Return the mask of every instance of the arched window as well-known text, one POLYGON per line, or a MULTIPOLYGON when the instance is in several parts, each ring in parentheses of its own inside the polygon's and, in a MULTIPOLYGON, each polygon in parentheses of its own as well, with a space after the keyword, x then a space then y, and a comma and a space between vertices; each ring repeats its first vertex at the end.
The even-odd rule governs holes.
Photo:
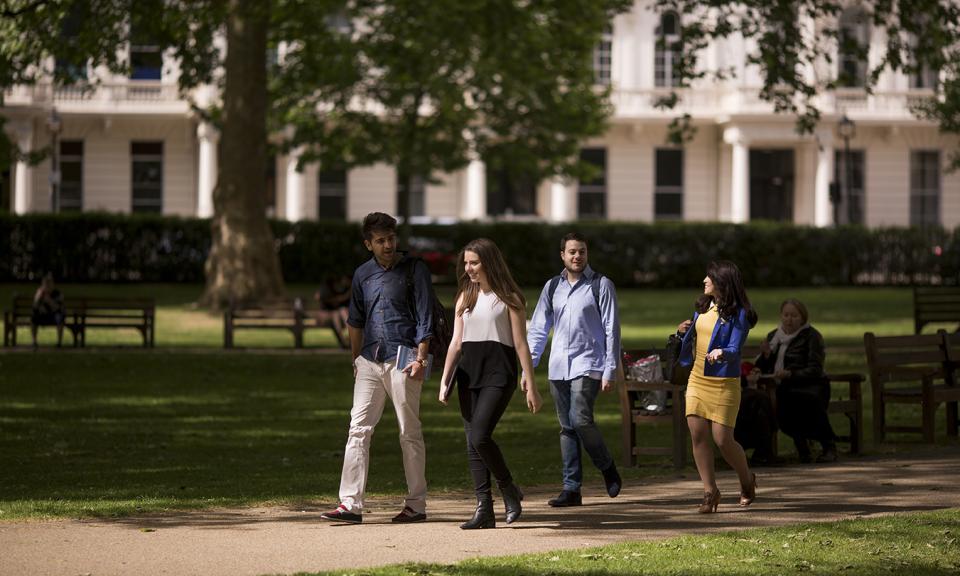
POLYGON ((839 56, 838 85, 845 87, 865 87, 868 68, 867 58, 870 42, 870 27, 868 15, 864 9, 858 6, 852 6, 843 11, 840 17, 839 36, 839 56))
POLYGON ((657 42, 656 40, 654 69, 655 73, 655 87, 671 87, 679 85, 679 78, 675 75, 674 68, 680 57, 680 22, 678 14, 672 11, 661 14, 660 23, 656 31, 657 42))

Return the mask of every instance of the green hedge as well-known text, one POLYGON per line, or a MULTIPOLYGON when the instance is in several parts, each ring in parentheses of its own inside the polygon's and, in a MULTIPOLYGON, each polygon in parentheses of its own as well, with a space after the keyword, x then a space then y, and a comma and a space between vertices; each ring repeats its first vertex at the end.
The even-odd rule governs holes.
MULTIPOLYGON (((502 249, 519 283, 526 286, 540 285, 560 269, 559 239, 566 231, 579 230, 589 238, 591 264, 621 286, 677 287, 694 285, 702 276, 707 263, 714 259, 732 259, 740 265, 749 286, 797 286, 932 283, 960 283, 960 230, 846 227, 825 229, 769 223, 738 225, 718 223, 671 223, 661 224, 586 222, 564 225, 533 223, 465 223, 454 225, 413 225, 411 248, 426 259, 437 276, 452 281, 455 253, 469 240, 482 236, 494 239, 502 249)), ((0 281, 33 281, 49 270, 62 282, 203 282, 203 264, 210 245, 210 220, 188 218, 87 213, 58 215, 38 214, 23 216, 0 215, 0 281)), ((348 273, 369 256, 361 243, 358 223, 272 221, 272 228, 285 279, 289 282, 319 282, 328 273, 348 273)))

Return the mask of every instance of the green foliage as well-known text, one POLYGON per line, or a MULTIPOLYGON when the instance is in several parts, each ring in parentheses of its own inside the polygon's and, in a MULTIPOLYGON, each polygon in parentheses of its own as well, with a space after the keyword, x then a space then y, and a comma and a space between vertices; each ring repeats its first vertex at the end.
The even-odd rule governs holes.
MULTIPOLYGON (((417 176, 427 178, 464 167, 473 155, 484 158, 491 167, 538 181, 549 175, 579 173, 579 143, 604 132, 610 109, 605 93, 595 91, 591 55, 609 18, 633 5, 626 0, 554 0, 547 2, 477 1, 435 2, 427 0, 380 1, 366 0, 342 4, 336 12, 327 4, 307 8, 305 17, 288 22, 283 29, 292 42, 273 86, 280 125, 295 129, 287 147, 302 150, 301 162, 319 161, 322 166, 341 168, 383 162, 397 166, 402 184, 417 176), (331 17, 357 26, 317 26, 318 22, 331 17)), ((410 215, 405 186, 401 186, 400 216, 410 215)))
MULTIPOLYGON (((561 268, 558 242, 566 231, 581 231, 589 240, 591 264, 622 287, 695 287, 710 260, 731 259, 739 263, 749 287, 794 286, 899 285, 915 283, 960 283, 960 228, 950 231, 937 228, 816 228, 773 223, 738 225, 718 223, 597 223, 552 224, 467 222, 456 225, 415 225, 409 248, 426 259, 438 281, 452 282, 456 257, 461 247, 478 236, 496 239, 520 285, 538 287, 561 268)), ((74 282, 197 282, 203 278, 203 265, 211 242, 208 220, 141 215, 84 214, 0 216, 0 281, 27 281, 51 270, 59 280, 74 282)), ((285 279, 291 282, 319 282, 328 274, 349 274, 370 255, 360 241, 359 224, 330 221, 270 222, 285 279)))

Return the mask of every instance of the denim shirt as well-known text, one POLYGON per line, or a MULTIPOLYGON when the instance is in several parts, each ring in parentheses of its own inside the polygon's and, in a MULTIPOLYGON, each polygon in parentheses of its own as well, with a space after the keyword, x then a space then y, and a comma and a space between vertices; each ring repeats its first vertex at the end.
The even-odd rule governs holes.
POLYGON ((374 257, 357 268, 353 277, 348 320, 349 325, 363 330, 362 357, 374 362, 386 362, 395 359, 399 345, 415 347, 422 341, 432 337, 432 303, 434 295, 429 270, 421 260, 408 258, 405 254, 391 269, 383 269, 374 257), (407 268, 415 264, 414 283, 414 303, 408 303, 407 268))
MULTIPOLYGON (((741 349, 751 328, 744 308, 739 308, 736 318, 730 319, 720 318, 715 325, 708 348, 708 352, 718 348, 723 350, 722 357, 712 364, 708 362, 704 362, 704 375, 710 377, 741 377, 741 349)), ((691 366, 694 360, 693 355, 696 338, 696 322, 700 313, 695 313, 690 327, 684 335, 679 360, 681 366, 691 366)))
POLYGON ((620 328, 616 295, 613 283, 606 277, 601 279, 599 287, 599 310, 590 283, 595 273, 588 265, 575 285, 570 286, 565 270, 553 296, 553 317, 546 316, 550 280, 544 287, 537 305, 527 329, 527 337, 534 367, 538 365, 552 327, 553 333, 549 363, 548 380, 571 380, 585 376, 597 379, 614 380, 620 347, 620 328))

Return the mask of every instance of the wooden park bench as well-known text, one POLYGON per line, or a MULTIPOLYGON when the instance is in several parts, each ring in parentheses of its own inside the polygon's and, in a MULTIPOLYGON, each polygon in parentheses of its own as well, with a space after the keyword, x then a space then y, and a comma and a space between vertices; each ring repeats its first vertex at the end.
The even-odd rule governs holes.
MULTIPOLYGON (((675 468, 681 469, 686 465, 687 449, 687 426, 685 414, 685 396, 686 382, 675 384, 667 380, 652 382, 641 382, 631 378, 630 371, 626 370, 618 388, 621 413, 622 459, 623 465, 628 467, 637 465, 639 455, 671 455, 675 468), (638 424, 670 423, 671 429, 671 446, 647 446, 638 444, 637 431, 638 424), (641 403, 648 392, 665 392, 666 404, 654 411, 650 411, 641 403)), ((642 358, 653 354, 657 354, 657 350, 628 350, 623 353, 634 358, 642 358)), ((661 360, 661 365, 664 374, 669 374, 668 367, 661 360)))
POLYGON ((940 330, 937 334, 877 337, 870 331, 863 336, 871 384, 873 408, 873 431, 875 442, 883 442, 887 432, 904 432, 921 433, 924 442, 933 443, 935 439, 935 412, 940 403, 946 403, 947 435, 956 436, 958 432, 957 409, 960 398, 960 387, 957 382, 956 361, 960 347, 956 337, 940 330), (886 405, 895 403, 906 404, 919 404, 921 408, 921 421, 919 425, 889 425, 886 420, 886 405))
MULTIPOLYGON (((849 426, 847 434, 838 434, 837 439, 850 444, 850 454, 859 454, 862 448, 863 430, 863 407, 862 384, 865 378, 862 374, 854 373, 827 373, 827 377, 830 381, 832 396, 827 408, 827 414, 840 414, 848 418, 849 426), (836 393, 833 389, 833 384, 847 384, 846 395, 843 391, 836 393)), ((776 391, 776 382, 773 378, 763 377, 758 380, 758 388, 765 391, 769 394, 775 411, 777 406, 776 391)), ((760 353, 760 345, 745 345, 740 353, 743 361, 752 362, 760 353)), ((772 448, 775 456, 778 450, 777 436, 774 436, 772 448)))
MULTIPOLYGON (((86 343, 86 333, 88 329, 134 329, 140 332, 144 347, 153 347, 155 342, 155 300, 146 298, 98 297, 81 297, 68 297, 64 299, 64 309, 65 313, 64 328, 72 334, 74 346, 84 347, 86 343)), ((4 314, 4 346, 17 346, 17 327, 31 327, 32 309, 32 296, 14 295, 12 305, 4 314)))
POLYGON ((931 323, 956 323, 960 329, 960 286, 914 286, 913 295, 915 334, 920 334, 925 325, 931 323))
POLYGON ((239 329, 286 330, 293 334, 295 348, 304 348, 304 333, 310 329, 330 329, 333 333, 336 341, 341 348, 349 348, 349 342, 345 341, 332 322, 320 322, 317 318, 317 309, 303 307, 304 299, 289 299, 265 301, 249 304, 233 304, 224 311, 224 348, 234 348, 234 332, 239 329))

